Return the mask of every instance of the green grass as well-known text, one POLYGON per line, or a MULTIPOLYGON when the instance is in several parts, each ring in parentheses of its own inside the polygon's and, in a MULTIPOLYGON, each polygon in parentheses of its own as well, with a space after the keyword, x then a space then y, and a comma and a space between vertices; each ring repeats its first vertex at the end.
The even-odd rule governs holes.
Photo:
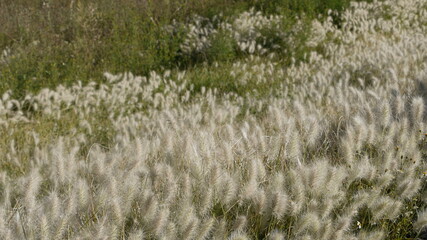
MULTIPOLYGON (((348 6, 349 0, 277 0, 269 1, 241 0, 227 1, 223 0, 183 1, 178 0, 166 1, 105 0, 89 1, 32 1, 26 0, 14 1, 0 0, 0 51, 9 47, 14 55, 6 64, 0 64, 0 94, 10 89, 15 97, 21 98, 28 93, 33 93, 45 87, 53 88, 60 84, 69 85, 79 80, 85 83, 90 81, 103 82, 103 72, 108 71, 114 73, 129 71, 137 75, 146 75, 151 71, 159 71, 178 67, 182 69, 192 68, 203 62, 228 62, 240 57, 228 38, 220 34, 214 39, 212 46, 205 55, 184 57, 179 54, 179 46, 183 40, 183 30, 171 35, 162 28, 174 19, 183 23, 191 13, 207 17, 211 17, 221 12, 227 17, 249 9, 253 7, 268 14, 285 14, 290 29, 297 16, 309 20, 317 17, 329 8, 340 10, 348 6)), ((311 49, 304 48, 304 31, 302 31, 297 60, 301 60, 304 53, 311 49)), ((286 43, 280 43, 287 49, 286 43)))

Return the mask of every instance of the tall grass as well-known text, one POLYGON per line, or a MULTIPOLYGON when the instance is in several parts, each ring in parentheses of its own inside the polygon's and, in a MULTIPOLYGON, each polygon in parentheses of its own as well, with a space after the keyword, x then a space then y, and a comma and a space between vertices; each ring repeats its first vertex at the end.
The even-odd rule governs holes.
MULTIPOLYGON (((91 81, 87 84, 75 81, 68 86, 60 85, 16 98, 9 90, 0 97, 0 238, 5 239, 323 239, 397 239, 414 238, 426 232, 426 105, 425 100, 427 41, 427 2, 422 0, 353 3, 340 14, 340 25, 336 24, 334 12, 329 12, 324 18, 311 20, 302 45, 300 32, 307 23, 299 19, 286 28, 288 16, 248 10, 227 16, 193 16, 184 22, 172 21, 158 34, 181 33, 182 41, 175 46, 180 60, 190 66, 152 71, 145 76, 104 73, 103 82, 91 81), (221 55, 211 55, 212 50, 224 44, 228 46, 221 55)), ((13 48, 10 55, 4 54, 1 60, 9 64, 13 55, 13 48)))

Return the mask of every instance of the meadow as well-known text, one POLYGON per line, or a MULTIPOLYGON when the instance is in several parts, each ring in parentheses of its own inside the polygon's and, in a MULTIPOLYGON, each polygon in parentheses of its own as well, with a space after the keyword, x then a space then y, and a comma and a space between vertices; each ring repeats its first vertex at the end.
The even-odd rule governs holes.
POLYGON ((272 239, 346 239, 416 239, 425 233, 427 224, 427 111, 427 0, 342 1, 324 0, 224 1, 220 0, 176 1, 12 1, 0 0, 0 51, 0 239, 272 239))

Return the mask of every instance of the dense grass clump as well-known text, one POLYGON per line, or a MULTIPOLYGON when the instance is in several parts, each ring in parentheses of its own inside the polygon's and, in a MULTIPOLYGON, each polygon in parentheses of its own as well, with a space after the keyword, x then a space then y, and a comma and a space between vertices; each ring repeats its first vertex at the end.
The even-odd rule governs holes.
MULTIPOLYGON (((7 46, 0 59, 3 92, 0 99, 0 239, 356 239, 365 240, 417 238, 426 232, 427 120, 426 104, 427 88, 427 2, 422 0, 357 2, 331 1, 233 1, 226 5, 221 1, 123 1, 120 10, 96 1, 46 1, 24 7, 17 32, 14 25, 6 25, 2 40, 7 46), (46 11, 46 18, 65 20, 40 21, 31 13, 46 11), (77 25, 56 15, 50 8, 69 15, 69 21, 83 21, 77 25), (44 32, 24 33, 35 26, 52 30, 44 32), (47 34, 37 42, 32 38, 38 34, 47 34), (58 45, 49 45, 56 33, 58 45), (86 19, 75 12, 79 5, 86 19), (230 6, 222 14, 218 13, 221 6, 230 6), (160 16, 160 9, 164 9, 166 16, 160 16)), ((0 11, 12 11, 27 1, 16 1, 0 11)))

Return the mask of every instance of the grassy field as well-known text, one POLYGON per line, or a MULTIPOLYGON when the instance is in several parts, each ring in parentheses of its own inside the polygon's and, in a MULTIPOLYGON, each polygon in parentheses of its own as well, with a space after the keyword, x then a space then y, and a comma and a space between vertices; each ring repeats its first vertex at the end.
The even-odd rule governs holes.
MULTIPOLYGON (((98 0, 94 1, 74 0, 46 1, 20 0, 16 1, 0 0, 0 49, 10 56, 0 64, 0 94, 12 89, 13 96, 20 98, 29 93, 34 93, 45 87, 53 88, 60 84, 69 86, 77 80, 87 83, 91 81, 104 82, 103 73, 107 71, 117 73, 129 71, 138 75, 147 75, 151 71, 157 71, 174 68, 199 70, 198 65, 206 61, 229 62, 244 56, 226 39, 217 39, 213 47, 201 55, 182 55, 179 47, 183 42, 186 31, 185 27, 175 29, 174 33, 163 31, 165 26, 177 21, 182 25, 191 20, 191 15, 195 14, 209 19, 221 13, 223 19, 253 8, 266 14, 281 14, 286 22, 282 27, 284 31, 289 31, 298 17, 308 22, 331 9, 342 10, 349 4, 349 0, 307 0, 303 1, 287 0, 276 1, 252 0, 191 0, 185 1, 174 0, 170 1, 162 0, 98 0)), ((303 52, 307 52, 301 41, 301 56, 297 56, 297 60, 301 60, 303 52)), ((287 42, 280 42, 283 48, 290 47, 287 42)), ((300 32, 310 31, 308 26, 300 32)), ((287 54, 280 57, 288 58, 287 54)), ((339 22, 339 16, 335 20, 339 22)))
POLYGON ((290 0, 182 0, 58 1, 0 0, 0 195, 0 239, 326 239, 415 239, 426 233, 427 127, 425 105, 427 90, 427 0, 384 1, 290 0))

